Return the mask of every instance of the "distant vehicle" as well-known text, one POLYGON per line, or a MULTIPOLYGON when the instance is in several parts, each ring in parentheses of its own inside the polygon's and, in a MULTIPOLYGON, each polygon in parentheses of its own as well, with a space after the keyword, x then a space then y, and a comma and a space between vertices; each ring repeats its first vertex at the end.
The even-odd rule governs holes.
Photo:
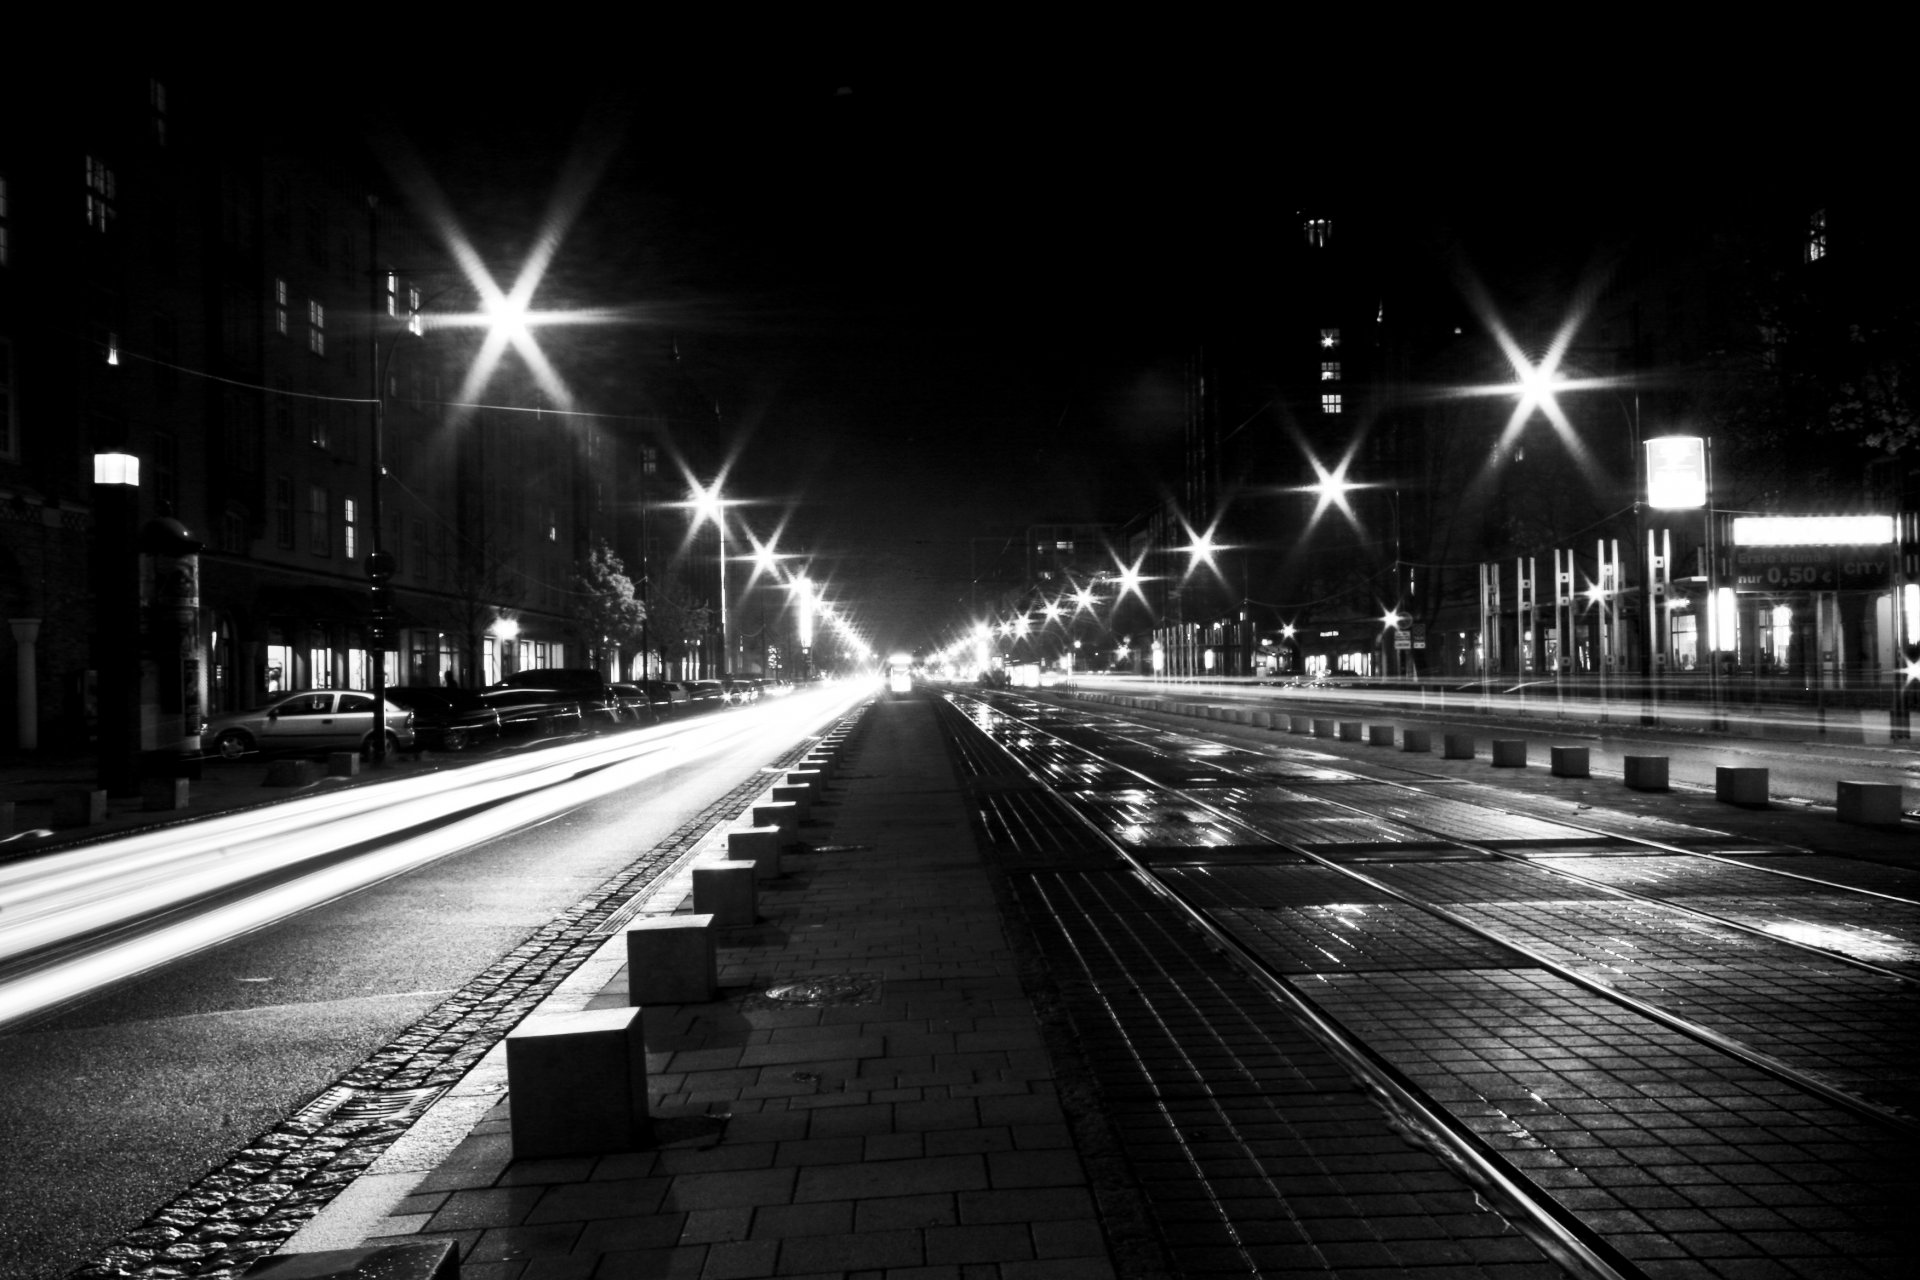
MULTIPOLYGON (((201 737, 220 758, 235 759, 256 751, 271 754, 291 754, 354 750, 370 755, 374 739, 374 714, 377 704, 373 694, 355 690, 306 690, 282 695, 250 710, 213 716, 203 728, 201 737)), ((412 712, 389 699, 385 711, 388 750, 411 750, 415 741, 412 712)))
POLYGON ((386 691, 389 700, 411 711, 417 746, 430 751, 458 752, 474 748, 497 738, 500 732, 499 713, 477 691, 442 686, 395 686, 386 691))
POLYGON ((639 724, 657 723, 664 713, 665 708, 656 706, 646 690, 636 684, 616 682, 610 685, 610 689, 620 709, 621 718, 628 723, 639 724))
POLYGON ((525 669, 503 677, 498 686, 553 690, 572 695, 578 704, 584 721, 589 728, 602 728, 619 722, 622 717, 619 701, 611 689, 611 683, 598 671, 588 668, 547 667, 525 669))
POLYGON ((684 684, 676 681, 654 680, 644 680, 637 682, 662 716, 686 711, 690 699, 690 692, 684 684))
POLYGON ((887 679, 890 694, 898 696, 910 693, 913 686, 912 656, 902 653, 896 653, 888 659, 887 679))
POLYGON ((757 701, 760 695, 759 683, 750 678, 732 678, 721 682, 724 701, 729 705, 739 706, 757 701))
POLYGON ((725 690, 718 680, 698 680, 691 683, 689 687, 689 711, 709 710, 726 705, 725 690))

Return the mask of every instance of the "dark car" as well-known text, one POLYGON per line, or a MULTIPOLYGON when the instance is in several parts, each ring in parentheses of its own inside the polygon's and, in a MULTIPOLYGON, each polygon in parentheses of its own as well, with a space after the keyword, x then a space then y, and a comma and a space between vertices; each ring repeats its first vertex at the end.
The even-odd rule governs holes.
POLYGON ((690 697, 689 690, 680 682, 660 680, 643 680, 636 683, 646 694, 658 713, 665 716, 686 710, 690 697))
POLYGON ((578 706, 585 726, 596 730, 619 723, 622 717, 618 697, 612 692, 611 683, 599 671, 588 668, 569 668, 549 667, 527 669, 505 676, 496 687, 510 687, 544 689, 572 697, 578 706))
POLYGON ((695 711, 714 709, 726 705, 725 691, 719 680, 696 680, 689 685, 689 709, 695 711))
POLYGON ((478 696, 498 717, 499 734, 503 738, 550 737, 579 732, 587 726, 578 691, 522 687, 503 684, 489 687, 478 696))
POLYGON ((661 717, 664 709, 656 706, 646 690, 637 684, 617 682, 609 686, 618 704, 622 720, 633 725, 657 723, 661 717))
POLYGON ((490 705, 480 692, 451 687, 427 686, 398 686, 386 690, 389 700, 411 711, 417 745, 424 749, 451 752, 465 751, 496 739, 500 732, 500 719, 497 707, 490 705))

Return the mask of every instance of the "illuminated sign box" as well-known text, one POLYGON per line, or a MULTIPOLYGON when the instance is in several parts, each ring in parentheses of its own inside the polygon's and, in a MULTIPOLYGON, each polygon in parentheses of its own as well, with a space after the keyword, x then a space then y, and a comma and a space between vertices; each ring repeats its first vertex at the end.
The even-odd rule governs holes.
POLYGON ((1736 517, 1732 523, 1732 558, 1738 591, 1819 590, 1882 590, 1891 585, 1894 518, 1883 516, 1800 516, 1736 517))
POLYGON ((1745 547, 1878 546, 1894 541, 1894 518, 1887 515, 1864 516, 1798 516, 1736 517, 1733 521, 1733 544, 1745 547))
POLYGON ((1707 490, 1704 445, 1702 438, 1689 436, 1654 437, 1646 441, 1648 504, 1655 509, 1699 509, 1707 504, 1707 490))

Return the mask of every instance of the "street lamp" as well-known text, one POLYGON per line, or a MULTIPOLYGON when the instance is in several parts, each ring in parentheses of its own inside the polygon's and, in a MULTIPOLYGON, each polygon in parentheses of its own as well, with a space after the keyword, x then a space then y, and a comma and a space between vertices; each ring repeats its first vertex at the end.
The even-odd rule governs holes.
POLYGON ((696 521, 712 520, 718 532, 718 571, 719 593, 718 605, 719 645, 716 678, 725 680, 728 673, 728 605, 727 594, 725 501, 720 491, 722 481, 717 478, 710 487, 702 487, 695 481, 690 502, 696 521))
POLYGON ((140 458, 117 451, 94 454, 93 567, 97 628, 93 639, 97 708, 97 774, 99 787, 115 797, 139 793, 138 762, 140 723, 139 612, 140 578, 135 533, 138 516, 140 458))

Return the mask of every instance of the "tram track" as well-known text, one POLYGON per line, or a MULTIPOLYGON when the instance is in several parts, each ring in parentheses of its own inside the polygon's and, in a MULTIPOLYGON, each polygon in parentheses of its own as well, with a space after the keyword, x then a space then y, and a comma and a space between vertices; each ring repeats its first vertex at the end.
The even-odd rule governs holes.
MULTIPOLYGON (((1078 728, 1110 716, 1003 697, 988 703, 972 699, 970 719, 1000 745, 1037 786, 1044 786, 1162 895, 1214 944, 1227 951, 1303 1018, 1324 1023, 1354 1062, 1365 1064, 1418 1102, 1437 1081, 1447 1093, 1450 1071, 1422 1059, 1416 1043, 1425 1032, 1417 1007, 1376 1017, 1368 1002, 1384 1008, 1378 989, 1403 979, 1417 1001, 1421 974, 1386 975, 1370 983, 1349 981, 1358 974, 1314 972, 1311 963, 1275 964, 1274 919, 1288 914, 1268 899, 1269 887, 1245 889, 1254 868, 1277 859, 1353 886, 1360 902, 1378 901, 1422 915, 1473 939, 1458 990, 1442 993, 1438 1020, 1473 1020, 1477 991, 1526 1010, 1528 1001, 1572 1009, 1575 1024, 1618 1022, 1632 1038, 1663 1040, 1649 1055, 1677 1061, 1676 1074, 1737 1075, 1741 1079, 1728 1095, 1761 1100, 1776 1125, 1820 1111, 1817 1125, 1845 1129, 1871 1162, 1894 1141, 1910 1143, 1918 1125, 1903 1108, 1877 1102, 1771 1052, 1583 972, 1539 946, 1416 893, 1359 867, 1403 863, 1421 871, 1496 868, 1524 878, 1544 898, 1543 884, 1564 883, 1573 899, 1600 896, 1638 909, 1671 912, 1703 932, 1727 931, 1762 947, 1785 946, 1818 967, 1838 966, 1909 995, 1916 975, 1827 948, 1771 933, 1752 925, 1542 861, 1554 857, 1573 860, 1567 847, 1549 848, 1530 857, 1502 841, 1472 840, 1444 824, 1420 823, 1405 812, 1384 814, 1380 805, 1355 804, 1327 796, 1347 779, 1381 785, 1383 780, 1328 768, 1322 755, 1314 767, 1301 767, 1290 791, 1324 834, 1343 823, 1367 836, 1390 830, 1396 840, 1351 840, 1343 853, 1335 841, 1301 841, 1261 820, 1258 805, 1246 805, 1252 816, 1234 809, 1261 788, 1274 786, 1274 777, 1236 776, 1230 754, 1244 749, 1211 744, 1202 763, 1187 761, 1149 773, 1128 763, 1128 756, 1139 757, 1139 742, 1103 753, 1084 741, 1086 731, 1066 738, 1042 721, 1078 715, 1078 728), (1169 848, 1121 831, 1128 804, 1136 810, 1172 807, 1183 823, 1196 828, 1198 844, 1169 848), (1342 998, 1332 1006, 1306 995, 1302 985, 1332 986, 1342 998), (1400 1043, 1384 1049, 1369 1043, 1371 1026, 1387 1027, 1400 1043), (1165 780, 1168 773, 1190 773, 1200 785, 1179 785, 1165 780), (996 716, 1018 725, 998 732, 980 722, 996 716), (1596 1001, 1622 1011, 1618 1016, 1597 1012, 1596 1001), (1694 1048, 1679 1047, 1665 1033, 1680 1037, 1694 1048), (1223 804, 1196 792, 1229 797, 1223 804), (1512 959, 1488 959, 1496 951, 1512 959), (1802 1103, 1781 1101, 1797 1095, 1802 1103)), ((1518 1182, 1515 1193, 1539 1229, 1566 1231, 1568 1219, 1585 1224, 1552 1189, 1535 1184, 1498 1141, 1490 1145, 1486 1135, 1501 1122, 1531 1140, 1519 1111, 1553 1112, 1544 1099, 1524 1104, 1492 1126, 1463 1119, 1458 1097, 1414 1125, 1430 1124, 1449 1142, 1518 1182)), ((1697 858, 1737 875, 1779 875, 1780 881, 1876 901, 1899 913, 1918 905, 1911 899, 1775 869, 1688 848, 1674 840, 1624 834, 1603 824, 1523 812, 1523 819, 1549 823, 1609 851, 1664 858, 1697 858)), ((1396 780, 1384 780, 1414 804, 1438 801, 1432 790, 1396 780)), ((1549 1251, 1590 1248, 1601 1233, 1577 1230, 1549 1251)), ((1569 1268, 1617 1267, 1623 1255, 1603 1250, 1569 1268)), ((1445 798, 1491 816, 1498 806, 1473 806, 1453 794, 1445 798)), ((1408 925, 1403 917, 1395 925, 1426 938, 1431 926, 1408 925)), ((1291 938, 1281 938, 1278 954, 1284 955, 1291 938)), ((1588 1056, 1604 1057, 1603 1043, 1588 1056)), ((1270 758, 1247 750, 1248 759, 1270 758)))

